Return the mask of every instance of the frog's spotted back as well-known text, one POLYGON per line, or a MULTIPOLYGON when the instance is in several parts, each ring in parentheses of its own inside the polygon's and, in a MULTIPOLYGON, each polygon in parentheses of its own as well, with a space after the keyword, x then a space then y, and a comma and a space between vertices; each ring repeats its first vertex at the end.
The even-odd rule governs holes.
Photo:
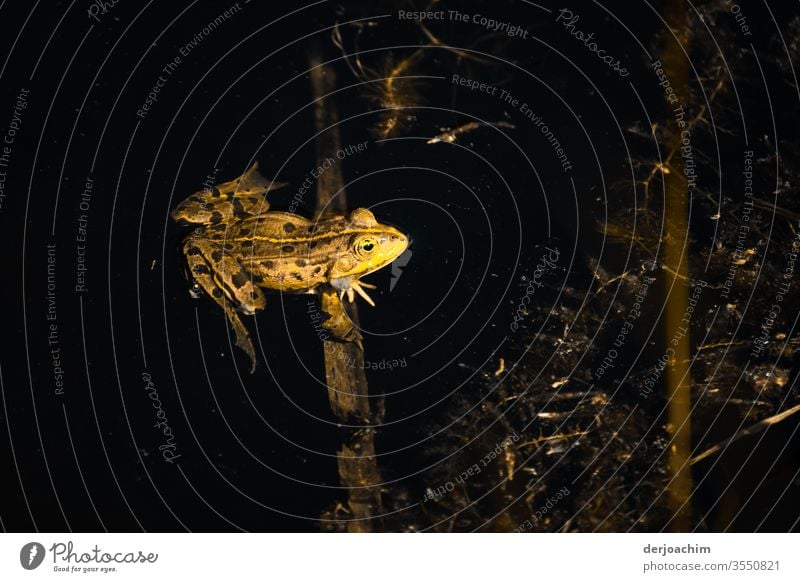
POLYGON ((271 182, 263 177, 258 171, 258 164, 254 163, 250 169, 236 179, 200 191, 190 196, 176 207, 171 214, 172 219, 182 224, 199 224, 204 225, 225 224, 259 215, 268 211, 269 205, 265 197, 269 191, 283 187, 284 183, 271 182))

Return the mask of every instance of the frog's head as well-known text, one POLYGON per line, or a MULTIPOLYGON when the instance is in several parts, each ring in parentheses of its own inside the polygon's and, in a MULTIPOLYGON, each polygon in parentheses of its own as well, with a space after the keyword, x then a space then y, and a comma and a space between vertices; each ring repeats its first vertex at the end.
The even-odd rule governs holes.
POLYGON ((361 208, 353 211, 350 215, 347 230, 349 234, 331 273, 331 278, 350 277, 360 277, 376 271, 389 264, 397 258, 408 248, 409 240, 407 236, 398 230, 390 226, 378 223, 373 214, 368 210, 361 208))

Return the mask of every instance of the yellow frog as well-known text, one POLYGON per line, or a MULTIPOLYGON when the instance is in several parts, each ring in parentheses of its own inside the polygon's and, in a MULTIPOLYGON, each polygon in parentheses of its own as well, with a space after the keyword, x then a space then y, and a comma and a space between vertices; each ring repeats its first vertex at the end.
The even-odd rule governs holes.
POLYGON ((170 216, 179 223, 198 225, 183 241, 183 250, 193 281, 191 292, 196 298, 203 290, 224 309, 236 333, 237 344, 251 359, 253 372, 256 364, 255 351, 250 337, 236 311, 251 315, 264 308, 266 301, 262 288, 295 293, 314 293, 328 285, 337 290, 339 295, 323 294, 322 310, 328 317, 322 325, 342 341, 360 341, 360 335, 346 314, 341 301, 346 294, 351 303, 357 293, 374 307, 374 303, 363 288, 374 289, 373 285, 361 282, 361 278, 389 264, 405 251, 409 243, 408 237, 393 227, 378 223, 371 211, 361 208, 354 210, 347 216, 339 216, 314 222, 292 213, 270 210, 264 194, 283 185, 262 178, 255 163, 248 171, 236 179, 196 193, 177 206, 170 216))

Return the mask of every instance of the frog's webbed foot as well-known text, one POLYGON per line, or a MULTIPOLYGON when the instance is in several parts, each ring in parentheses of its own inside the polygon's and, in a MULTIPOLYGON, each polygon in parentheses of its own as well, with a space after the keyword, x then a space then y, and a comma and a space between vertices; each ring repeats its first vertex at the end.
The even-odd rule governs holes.
POLYGON ((171 217, 180 223, 211 225, 226 225, 238 220, 242 220, 263 214, 269 210, 269 205, 265 195, 270 191, 286 185, 268 180, 258 172, 256 163, 242 175, 233 180, 204 188, 190 196, 176 207, 171 213, 171 217))
POLYGON ((249 371, 252 375, 255 371, 257 362, 254 347, 252 341, 246 328, 239 317, 235 308, 230 303, 226 303, 225 310, 227 316, 234 330, 236 338, 236 345, 244 351, 250 357, 251 365, 249 371))
POLYGON ((240 198, 251 196, 263 195, 273 190, 284 187, 286 183, 279 183, 268 180, 261 175, 258 170, 258 163, 254 161, 254 164, 243 174, 233 180, 216 185, 215 188, 223 195, 227 197, 240 198))
POLYGON ((323 328, 329 330, 338 339, 342 341, 354 342, 361 347, 361 335, 346 312, 345 308, 335 288, 326 288, 320 291, 321 303, 321 308, 323 313, 326 317, 322 324, 323 328))

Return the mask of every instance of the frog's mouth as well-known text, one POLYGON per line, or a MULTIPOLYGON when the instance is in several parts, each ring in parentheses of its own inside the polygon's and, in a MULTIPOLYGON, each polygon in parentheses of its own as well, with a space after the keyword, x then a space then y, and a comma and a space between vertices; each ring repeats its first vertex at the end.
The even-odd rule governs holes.
POLYGON ((409 237, 397 230, 393 229, 390 231, 382 234, 377 237, 378 242, 377 249, 368 257, 363 259, 356 272, 350 274, 358 276, 370 274, 387 266, 403 254, 410 244, 409 237))

